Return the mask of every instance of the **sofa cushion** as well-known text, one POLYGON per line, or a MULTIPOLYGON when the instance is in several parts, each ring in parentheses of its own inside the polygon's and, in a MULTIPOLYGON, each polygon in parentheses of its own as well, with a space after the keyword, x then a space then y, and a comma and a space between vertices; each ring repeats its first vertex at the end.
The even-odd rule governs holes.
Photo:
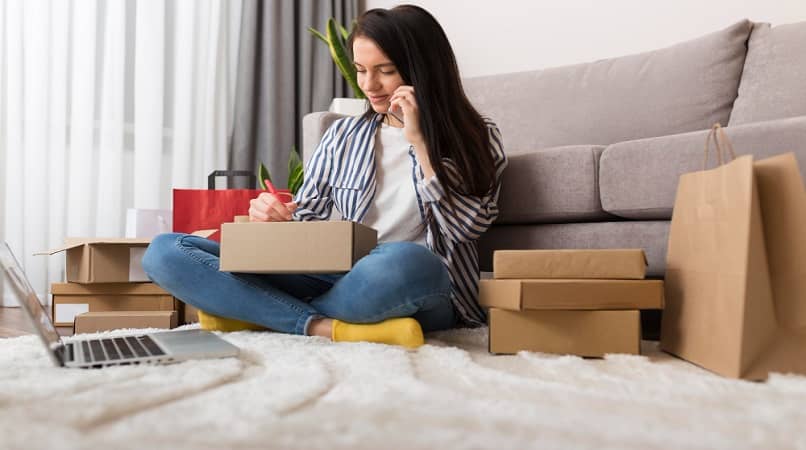
POLYGON ((590 220, 598 220, 611 217, 603 212, 599 199, 597 178, 599 157, 604 147, 600 146, 566 146, 525 153, 508 154, 509 163, 503 175, 501 193, 499 199, 499 216, 496 223, 531 223, 542 222, 557 223, 590 220))
POLYGON ((479 262, 481 271, 492 271, 493 251, 505 249, 567 249, 576 248, 589 249, 628 248, 643 248, 648 261, 647 276, 656 277, 664 275, 669 226, 670 221, 623 221, 621 222, 601 222, 561 224, 513 225, 493 225, 478 241, 479 262))
MULTIPOLYGON (((601 156, 599 175, 601 202, 604 210, 621 217, 632 219, 670 219, 680 174, 702 170, 704 145, 708 130, 690 133, 619 143, 607 147, 601 156)), ((801 117, 756 123, 726 128, 725 130, 738 155, 752 154, 759 159, 790 151, 795 152, 802 174, 806 180, 806 115, 801 117)), ((716 157, 712 151, 708 167, 715 167, 716 157)))
POLYGON ((481 113, 492 118, 501 128, 507 151, 523 151, 564 145, 585 144, 609 144, 621 141, 705 129, 715 122, 727 123, 731 107, 736 96, 744 60, 751 22, 744 20, 723 30, 660 50, 589 63, 543 70, 466 79, 464 83, 468 96, 481 113))
POLYGON ((806 22, 771 27, 767 24, 755 24, 749 41, 747 56, 737 98, 730 119, 730 125, 736 125, 752 122, 806 115, 806 22))

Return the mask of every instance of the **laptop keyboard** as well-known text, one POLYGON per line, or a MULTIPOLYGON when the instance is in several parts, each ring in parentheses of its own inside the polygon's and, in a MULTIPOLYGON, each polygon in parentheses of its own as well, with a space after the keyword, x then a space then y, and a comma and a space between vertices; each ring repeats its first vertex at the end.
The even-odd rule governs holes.
POLYGON ((72 343, 67 343, 65 346, 65 361, 71 362, 73 361, 75 356, 74 351, 74 344, 72 343))
POLYGON ((97 362, 114 361, 125 359, 156 356, 160 356, 165 354, 153 340, 147 335, 141 336, 132 336, 81 341, 82 348, 86 362, 97 362))

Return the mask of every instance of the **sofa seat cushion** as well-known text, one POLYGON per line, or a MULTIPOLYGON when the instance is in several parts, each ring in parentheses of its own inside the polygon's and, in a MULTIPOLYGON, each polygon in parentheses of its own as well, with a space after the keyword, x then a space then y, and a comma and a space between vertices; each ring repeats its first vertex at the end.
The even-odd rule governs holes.
MULTIPOLYGON (((703 169, 704 145, 708 130, 696 132, 620 143, 606 147, 600 159, 599 179, 601 202, 604 210, 620 217, 643 220, 671 218, 679 176, 685 173, 703 169)), ((794 152, 799 162, 801 172, 806 180, 806 116, 756 123, 726 128, 725 130, 738 155, 751 154, 760 159, 787 152, 794 152)), ((708 167, 714 167, 716 163, 715 153, 711 152, 708 167)))
POLYGON ((806 115, 806 22, 771 27, 767 24, 755 24, 749 41, 747 56, 737 98, 729 122, 730 126, 759 121, 806 115))
POLYGON ((499 199, 499 215, 497 223, 556 223, 604 219, 612 216, 603 212, 599 199, 597 178, 599 157, 604 147, 587 145, 558 147, 525 153, 508 154, 509 163, 503 175, 501 193, 499 199))
POLYGON ((500 126, 507 151, 522 151, 566 145, 593 144, 605 145, 623 141, 705 129, 715 122, 727 123, 732 105, 736 97, 745 57, 747 40, 751 29, 751 22, 742 21, 720 31, 655 51, 563 67, 466 79, 464 85, 469 98, 481 113, 492 118, 500 126))

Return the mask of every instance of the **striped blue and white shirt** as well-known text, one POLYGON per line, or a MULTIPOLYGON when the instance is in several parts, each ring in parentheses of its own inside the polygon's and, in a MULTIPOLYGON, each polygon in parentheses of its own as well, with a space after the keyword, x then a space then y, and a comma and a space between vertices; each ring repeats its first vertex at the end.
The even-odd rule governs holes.
MULTIPOLYGON (((477 326, 486 323, 486 314, 478 303, 478 256, 475 242, 495 220, 498 214, 497 200, 499 195, 502 174, 507 162, 499 129, 493 122, 485 118, 496 168, 495 188, 483 197, 451 192, 455 208, 451 208, 446 199, 444 188, 435 176, 426 180, 415 156, 413 145, 408 148, 412 163, 412 176, 421 216, 424 221, 426 208, 430 208, 437 227, 428 227, 426 241, 428 248, 438 255, 447 268, 451 279, 453 304, 462 322, 467 325, 477 326)), ((345 220, 361 222, 373 200, 376 190, 375 137, 382 115, 377 115, 371 120, 365 120, 360 117, 350 117, 339 119, 328 129, 306 168, 304 181, 295 198, 299 208, 294 213, 295 220, 327 220, 331 214, 331 208, 335 206, 345 220)), ((459 175, 452 160, 443 159, 447 175, 453 179, 457 179, 459 175)))

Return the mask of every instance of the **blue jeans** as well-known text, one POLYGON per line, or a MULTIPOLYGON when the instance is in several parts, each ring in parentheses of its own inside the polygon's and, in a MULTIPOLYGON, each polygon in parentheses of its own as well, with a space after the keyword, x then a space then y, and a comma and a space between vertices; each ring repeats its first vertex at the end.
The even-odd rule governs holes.
POLYGON ((219 243, 200 237, 183 234, 169 233, 154 237, 143 259, 144 270, 153 281, 182 301, 212 314, 258 324, 276 331, 297 334, 306 334, 310 321, 319 318, 331 318, 352 323, 373 323, 396 317, 413 317, 419 322, 425 332, 449 328, 455 325, 456 318, 450 298, 451 288, 447 270, 438 257, 425 247, 409 242, 382 243, 355 264, 352 270, 344 274, 253 274, 219 272, 219 243))

